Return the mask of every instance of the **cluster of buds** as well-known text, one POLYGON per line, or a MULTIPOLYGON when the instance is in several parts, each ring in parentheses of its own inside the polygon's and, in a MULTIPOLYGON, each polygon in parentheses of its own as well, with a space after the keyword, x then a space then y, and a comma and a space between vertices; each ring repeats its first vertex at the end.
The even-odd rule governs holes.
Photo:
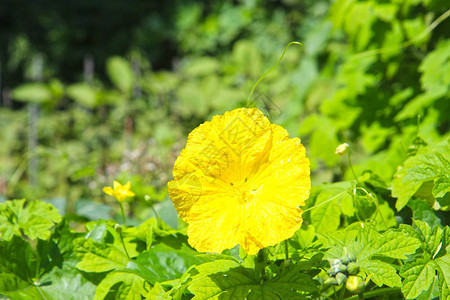
POLYGON ((359 271, 359 268, 356 262, 356 258, 353 254, 349 253, 346 247, 344 247, 342 256, 338 259, 334 259, 331 263, 331 267, 327 272, 329 276, 325 281, 324 284, 331 285, 340 285, 346 282, 346 288, 353 293, 359 293, 364 287, 364 280, 362 276, 358 275, 359 271))

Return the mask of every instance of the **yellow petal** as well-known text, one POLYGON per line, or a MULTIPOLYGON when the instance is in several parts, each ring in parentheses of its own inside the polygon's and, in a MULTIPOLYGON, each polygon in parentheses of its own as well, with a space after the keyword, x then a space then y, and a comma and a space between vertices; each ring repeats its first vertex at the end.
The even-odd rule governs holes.
POLYGON ((114 192, 113 188, 109 187, 104 187, 103 190, 103 192, 109 195, 113 196, 114 192))
POLYGON ((114 181, 113 184, 114 190, 117 190, 118 189, 122 186, 118 181, 114 181))

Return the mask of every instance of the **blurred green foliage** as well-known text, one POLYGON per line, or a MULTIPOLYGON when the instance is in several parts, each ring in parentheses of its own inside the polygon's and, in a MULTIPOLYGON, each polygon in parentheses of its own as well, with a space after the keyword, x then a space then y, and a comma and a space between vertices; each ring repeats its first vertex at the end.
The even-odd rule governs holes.
MULTIPOLYGON (((341 0, 337 1, 263 0, 236 1, 166 1, 146 5, 141 1, 134 1, 125 8, 120 2, 91 4, 102 8, 99 17, 91 13, 83 18, 87 2, 69 2, 67 9, 77 11, 67 19, 61 19, 62 4, 57 4, 45 12, 35 4, 28 5, 22 13, 31 17, 37 29, 10 24, 16 30, 9 33, 1 53, 10 53, 6 70, 18 78, 17 72, 27 79, 32 72, 31 56, 39 52, 45 57, 44 82, 23 81, 12 89, 13 107, 0 107, 0 161, 0 194, 7 198, 64 198, 69 202, 64 206, 68 213, 77 212, 77 200, 113 204, 100 190, 116 179, 123 182, 131 180, 136 196, 126 207, 127 213, 139 221, 153 214, 148 205, 167 199, 166 187, 175 158, 184 145, 188 132, 212 116, 240 106, 257 105, 273 122, 285 126, 292 136, 301 136, 311 161, 313 186, 325 182, 345 181, 341 186, 320 188, 314 201, 318 203, 337 190, 350 189, 353 176, 345 160, 334 154, 335 147, 344 142, 350 143, 355 174, 368 174, 359 187, 369 191, 374 188, 369 181, 383 182, 376 187, 388 194, 394 186, 393 197, 399 197, 396 208, 401 210, 415 194, 403 195, 393 176, 403 176, 399 167, 411 168, 410 157, 421 152, 427 144, 446 148, 450 122, 450 25, 448 7, 444 0, 384 1, 341 0), (28 103, 39 103, 38 147, 30 152, 28 146, 28 103), (286 44, 294 40, 302 42, 304 47, 290 47, 282 62, 258 87, 250 104, 246 99, 252 86, 262 74, 275 64, 286 44), (91 79, 75 67, 90 53, 95 59, 96 70, 91 79), (27 177, 28 161, 37 156, 39 168, 37 186, 30 185, 27 177), (47 33, 45 40, 38 40, 36 32, 47 33), (91 40, 92 47, 80 46, 91 40), (138 25, 129 24, 131 16, 138 25)), ((374 213, 374 203, 361 191, 360 204, 368 216, 355 216, 351 208, 334 213, 323 209, 312 214, 311 221, 330 215, 364 219, 374 213)), ((447 174, 412 182, 418 189, 431 179, 433 197, 443 197, 447 174)), ((392 200, 380 200, 380 209, 391 210, 392 200)), ((438 152, 448 158, 448 149, 438 152)), ((172 217, 173 211, 160 208, 172 217)), ((344 195, 339 201, 348 201, 344 195)))

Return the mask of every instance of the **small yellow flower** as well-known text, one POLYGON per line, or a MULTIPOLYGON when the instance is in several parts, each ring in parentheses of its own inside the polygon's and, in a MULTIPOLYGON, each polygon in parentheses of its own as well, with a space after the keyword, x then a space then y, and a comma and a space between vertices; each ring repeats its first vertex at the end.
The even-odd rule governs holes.
POLYGON ((288 132, 280 126, 273 124, 257 109, 240 108, 212 118, 211 122, 205 122, 190 133, 186 146, 176 161, 173 172, 174 180, 168 183, 170 197, 179 215, 188 225, 188 243, 200 252, 219 252, 232 248, 238 244, 249 254, 256 254, 260 249, 277 244, 291 237, 302 225, 302 210, 298 207, 305 204, 310 192, 310 163, 305 154, 305 149, 298 138, 289 138, 288 132))
POLYGON ((127 184, 123 185, 116 181, 114 181, 114 188, 110 187, 104 187, 103 190, 106 194, 113 196, 117 201, 122 202, 128 197, 132 197, 136 195, 130 190, 131 188, 131 184, 129 181, 127 184))

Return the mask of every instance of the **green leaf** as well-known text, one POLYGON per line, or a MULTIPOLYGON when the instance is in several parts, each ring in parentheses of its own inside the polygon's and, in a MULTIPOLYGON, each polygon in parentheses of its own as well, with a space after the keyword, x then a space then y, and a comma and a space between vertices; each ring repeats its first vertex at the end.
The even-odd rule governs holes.
POLYGON ((22 237, 22 233, 31 239, 49 239, 51 234, 51 229, 63 219, 58 213, 56 208, 50 204, 40 201, 35 201, 27 202, 23 199, 21 200, 17 200, 7 201, 0 205, 0 239, 7 240, 11 240, 14 235, 22 237))
POLYGON ((197 300, 208 299, 219 299, 219 295, 223 299, 232 299, 231 294, 236 299, 245 299, 253 286, 257 284, 256 280, 251 269, 243 267, 237 262, 230 260, 218 260, 213 262, 209 262, 195 267, 199 274, 193 277, 193 281, 188 288, 195 296, 193 299, 197 300))
POLYGON ((78 83, 70 85, 67 89, 67 95, 81 105, 90 108, 94 108, 98 106, 100 104, 98 99, 96 90, 91 86, 85 83, 78 83))
POLYGON ((106 69, 107 67, 107 73, 111 80, 118 89, 125 93, 130 94, 133 86, 134 78, 133 72, 130 63, 124 59, 120 57, 116 56, 117 57, 112 57, 108 59, 106 69))
POLYGON ((410 232, 400 229, 391 229, 382 234, 378 233, 371 225, 366 225, 360 229, 357 237, 357 241, 353 244, 346 243, 351 253, 356 254, 356 261, 361 270, 375 282, 379 286, 384 284, 393 287, 401 285, 401 280, 393 266, 388 263, 386 259, 406 259, 408 255, 413 254, 420 245, 420 241, 414 231, 410 232))
MULTIPOLYGON (((321 233, 329 232, 334 231, 339 227, 340 221, 340 217, 341 211, 337 203, 335 203, 339 200, 335 199, 330 201, 328 201, 336 196, 336 194, 327 191, 322 191, 317 197, 315 203, 316 207, 311 211, 311 223, 315 228, 316 232, 321 233)), ((344 197, 344 193, 339 197, 344 197)))
POLYGON ((446 300, 450 299, 450 255, 447 251, 447 254, 434 260, 436 271, 437 269, 439 279, 440 291, 440 299, 444 299, 446 300))
POLYGON ((164 289, 160 283, 156 283, 153 288, 151 288, 149 292, 145 295, 145 299, 160 300, 170 300, 172 299, 164 289))
POLYGON ((12 91, 12 97, 16 100, 26 102, 43 103, 51 100, 53 95, 51 90, 46 84, 42 83, 28 83, 20 86, 16 88, 12 91))
POLYGON ((139 275, 146 280, 153 284, 157 282, 162 282, 179 278, 186 272, 189 267, 211 261, 213 258, 206 256, 201 256, 195 251, 187 248, 183 249, 175 249, 163 244, 159 244, 154 247, 139 254, 136 260, 129 262, 126 267, 128 271, 139 275))
POLYGON ((393 182, 392 196, 398 199, 396 205, 397 210, 401 209, 406 205, 413 195, 419 198, 429 201, 431 205, 435 202, 434 198, 438 194, 444 196, 446 192, 448 181, 448 171, 450 168, 450 163, 440 152, 433 152, 433 153, 418 155, 410 158, 405 161, 404 166, 395 175, 393 182))
POLYGON ((14 295, 19 299, 26 299, 26 296, 34 295, 34 291, 25 291, 25 288, 29 286, 36 279, 37 271, 37 261, 33 251, 29 243, 14 235, 10 241, 0 241, 0 294, 10 295, 14 295))
POLYGON ((397 287, 401 286, 401 280, 400 276, 396 273, 396 269, 394 267, 387 263, 377 260, 369 261, 371 260, 365 260, 367 261, 358 262, 360 269, 368 275, 369 275, 371 280, 380 287, 384 284, 391 287, 397 287))
POLYGON ((216 261, 207 263, 200 265, 194 269, 199 273, 192 277, 192 281, 188 288, 195 296, 193 299, 267 299, 304 299, 306 294, 317 291, 317 283, 311 278, 318 273, 307 274, 312 266, 308 263, 307 267, 303 264, 291 264, 287 266, 273 278, 261 282, 257 277, 253 269, 247 268, 234 261, 228 260, 218 260, 216 261))
POLYGON ((85 300, 89 300, 93 298, 96 287, 93 283, 89 281, 75 268, 64 262, 62 268, 55 266, 50 272, 45 274, 38 280, 40 292, 45 295, 46 299, 72 299, 76 294, 76 299, 85 300))
POLYGON ((13 273, 1 273, 0 276, 0 294, 3 294, 11 297, 13 295, 19 291, 24 290, 29 286, 29 282, 25 281, 15 274, 13 273))
POLYGON ((125 253, 115 245, 100 243, 88 238, 79 238, 74 241, 75 248, 74 250, 81 260, 76 267, 80 270, 87 272, 104 272, 124 268, 129 261, 125 253))
POLYGON ((443 230, 438 226, 432 228, 425 222, 418 220, 413 220, 415 226, 417 227, 417 230, 420 234, 422 242, 422 248, 430 254, 430 256, 434 255, 441 242, 443 230))
POLYGON ((412 182, 414 181, 404 182, 403 179, 407 173, 405 167, 400 167, 396 174, 395 173, 394 178, 392 181, 392 197, 397 199, 395 206, 398 212, 403 209, 408 203, 412 196, 413 196, 422 184, 419 182, 412 182))
MULTIPOLYGON (((418 237, 422 242, 422 248, 424 252, 416 255, 413 259, 405 264, 401 269, 400 274, 404 279, 402 287, 402 291, 405 295, 407 299, 415 299, 424 291, 429 289, 430 285, 433 283, 436 272, 438 273, 439 287, 442 299, 446 299, 449 291, 448 287, 450 280, 450 255, 448 252, 449 248, 448 244, 450 239, 447 236, 448 227, 441 229, 439 226, 431 227, 425 222, 414 220, 414 225, 417 227, 415 231, 418 237)), ((405 232, 406 226, 401 228, 405 232)))
POLYGON ((418 199, 414 199, 410 201, 409 201, 408 205, 411 209, 413 213, 413 219, 423 221, 430 225, 432 227, 436 226, 437 225, 441 225, 441 219, 437 216, 435 212, 425 201, 418 199))
POLYGON ((107 296, 114 297, 115 299, 134 300, 141 300, 142 296, 141 295, 146 293, 144 286, 144 279, 137 275, 132 273, 116 271, 108 273, 106 277, 99 284, 96 289, 94 300, 104 300, 107 296))
POLYGON ((419 69, 423 74, 421 77, 422 88, 428 91, 432 91, 439 90, 443 89, 448 91, 450 84, 450 78, 448 75, 448 71, 450 67, 450 41, 449 42, 446 38, 439 43, 436 48, 427 55, 423 60, 419 68, 419 69))
POLYGON ((38 288, 38 287, 33 286, 28 283, 20 278, 16 275, 11 273, 0 273, 0 295, 8 296, 8 299, 22 300, 37 299, 41 299, 42 295, 38 288))
POLYGON ((402 268, 400 274, 404 279, 402 286, 402 292, 406 299, 414 299, 418 297, 423 291, 428 289, 431 285, 434 279, 435 269, 433 263, 428 259, 422 258, 406 263, 402 268))
POLYGON ((420 246, 420 242, 417 238, 405 236, 403 232, 391 229, 382 235, 382 237, 372 241, 364 247, 358 255, 358 260, 368 260, 375 256, 380 256, 393 258, 400 259, 407 259, 406 255, 413 254, 420 246))
POLYGON ((435 198, 436 197, 444 197, 447 192, 450 192, 450 176, 446 175, 439 178, 434 181, 434 187, 432 192, 435 198))

